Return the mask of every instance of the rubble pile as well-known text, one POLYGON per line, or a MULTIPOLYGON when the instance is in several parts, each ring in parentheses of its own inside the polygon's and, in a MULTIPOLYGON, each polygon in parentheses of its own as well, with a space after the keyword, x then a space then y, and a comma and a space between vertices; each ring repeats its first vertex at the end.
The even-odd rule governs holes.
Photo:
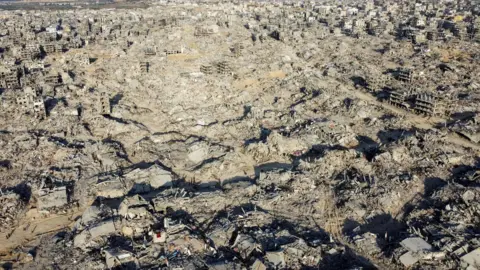
POLYGON ((8 230, 14 227, 18 216, 20 216, 22 212, 26 205, 21 196, 13 192, 5 193, 0 194, 0 203, 1 207, 0 216, 0 231, 8 230))
POLYGON ((0 268, 7 269, 384 269, 480 269, 478 185, 480 180, 479 143, 479 71, 480 13, 476 1, 342 1, 202 1, 81 1, 69 2, 0 2, 0 243, 0 268))
MULTIPOLYGON (((298 220, 267 211, 253 204, 245 204, 238 206, 217 207, 215 214, 202 221, 205 213, 200 208, 192 208, 191 204, 197 204, 205 198, 209 201, 218 200, 228 203, 234 202, 221 192, 207 191, 208 195, 204 195, 205 191, 197 192, 193 191, 187 192, 183 189, 167 190, 157 195, 150 203, 136 195, 124 198, 117 211, 108 205, 115 202, 111 200, 99 200, 89 207, 76 222, 73 234, 68 232, 44 238, 37 254, 39 262, 52 250, 66 249, 61 252, 62 260, 55 259, 55 264, 61 267, 69 264, 71 260, 75 260, 76 267, 128 267, 132 265, 137 268, 164 267, 175 267, 203 269, 211 268, 215 269, 250 266, 251 267, 275 268, 316 266, 321 262, 329 267, 369 266, 366 262, 352 254, 340 243, 333 240, 326 231, 313 229, 297 224, 298 220), (87 252, 88 256, 78 255, 79 249, 87 252), (190 207, 193 212, 186 212, 190 207)), ((230 189, 229 193, 244 193, 241 187, 230 189)))
MULTIPOLYGON (((474 267, 479 261, 475 259, 469 259, 475 253, 479 246, 478 237, 478 217, 479 205, 474 201, 479 194, 477 189, 457 183, 449 183, 424 198, 411 202, 413 208, 408 214, 403 217, 411 232, 414 233, 428 241, 429 250, 436 253, 430 255, 426 254, 423 258, 417 257, 417 259, 438 259, 431 264, 441 265, 447 262, 450 267, 457 268, 463 265, 474 267), (444 261, 439 261, 439 259, 444 259, 444 261)), ((399 258, 405 266, 409 266, 417 261, 406 262, 405 256, 399 258)))

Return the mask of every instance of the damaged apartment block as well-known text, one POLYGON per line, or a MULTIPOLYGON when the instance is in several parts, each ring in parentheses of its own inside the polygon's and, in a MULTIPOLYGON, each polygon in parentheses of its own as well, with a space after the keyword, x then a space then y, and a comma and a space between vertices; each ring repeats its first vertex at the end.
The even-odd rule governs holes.
POLYGON ((16 71, 9 73, 4 75, 1 80, 2 86, 4 88, 13 89, 19 87, 20 87, 18 76, 16 71))
POLYGON ((232 69, 230 65, 227 61, 220 61, 212 64, 202 64, 199 69, 201 73, 206 74, 215 74, 213 73, 224 75, 232 75, 233 73, 232 69))
POLYGON ((393 91, 395 92, 391 92, 389 98, 389 103, 395 106, 400 107, 405 109, 409 109, 410 107, 409 103, 407 101, 407 95, 405 92, 397 91, 393 91))
POLYGON ((91 64, 91 60, 88 55, 84 54, 76 54, 74 60, 76 62, 80 64, 80 65, 87 66, 91 64))
POLYGON ((209 26, 196 26, 194 32, 194 36, 198 37, 201 36, 208 36, 217 33, 219 27, 216 25, 213 25, 209 26))
POLYGON ((400 69, 398 72, 398 78, 399 80, 407 83, 411 83, 412 82, 414 77, 413 72, 412 70, 408 69, 400 69))
POLYGON ((242 52, 245 48, 244 44, 240 43, 235 43, 233 47, 231 49, 232 53, 236 56, 234 57, 240 57, 242 54, 242 52))
POLYGON ((232 75, 233 73, 231 68, 228 62, 226 61, 222 61, 215 63, 215 65, 217 73, 224 75, 232 75))
POLYGON ((46 74, 44 79, 45 83, 50 85, 54 86, 58 85, 62 83, 62 79, 60 75, 61 74, 59 74, 55 72, 51 72, 47 74, 46 74))
POLYGON ((56 49, 55 44, 44 44, 42 47, 44 52, 48 54, 50 54, 55 53, 56 49))
POLYGON ((155 56, 156 54, 156 49, 154 48, 148 47, 147 49, 146 47, 144 51, 145 55, 146 56, 155 56))
POLYGON ((169 55, 182 54, 184 52, 184 48, 182 46, 181 49, 172 49, 166 50, 164 51, 167 56, 169 55))
POLYGON ((436 115, 440 113, 438 109, 438 99, 433 96, 429 94, 418 94, 415 98, 415 104, 414 109, 417 113, 431 116, 436 115))
POLYGON ((37 95, 37 92, 32 90, 32 89, 28 87, 24 89, 23 93, 20 92, 21 90, 17 94, 16 100, 16 104, 19 110, 24 113, 30 114, 37 118, 42 119, 46 118, 46 110, 43 98, 41 95, 37 95))
POLYGON ((99 96, 99 100, 98 105, 99 106, 98 110, 101 115, 109 115, 111 112, 111 106, 109 97, 107 93, 105 92, 101 92, 99 96))
POLYGON ((43 99, 44 98, 40 96, 33 98, 33 112, 35 117, 40 119, 44 119, 46 116, 46 111, 45 104, 43 99))
POLYGON ((215 69, 213 65, 212 65, 205 64, 200 66, 200 72, 204 73, 205 74, 213 74, 215 71, 215 69))
POLYGON ((387 74, 381 74, 379 75, 373 75, 368 77, 367 80, 367 89, 371 91, 376 92, 382 90, 391 80, 391 76, 387 74))
POLYGON ((147 73, 149 72, 150 64, 149 62, 140 62, 140 72, 143 73, 147 73))

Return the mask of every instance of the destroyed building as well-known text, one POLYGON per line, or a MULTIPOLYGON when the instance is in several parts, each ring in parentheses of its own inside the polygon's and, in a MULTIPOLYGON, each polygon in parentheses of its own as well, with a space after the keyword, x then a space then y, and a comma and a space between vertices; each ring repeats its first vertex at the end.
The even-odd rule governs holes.
POLYGON ((1 2, 0 41, 0 268, 13 269, 438 269, 479 269, 480 103, 479 9, 477 1, 321 1, 145 1, 1 2))

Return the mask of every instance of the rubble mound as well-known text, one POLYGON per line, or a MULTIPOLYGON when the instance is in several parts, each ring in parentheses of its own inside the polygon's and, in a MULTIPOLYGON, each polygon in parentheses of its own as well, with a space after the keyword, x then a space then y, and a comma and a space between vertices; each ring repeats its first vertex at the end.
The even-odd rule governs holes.
POLYGON ((3 231, 10 230, 16 226, 17 218, 21 216, 22 213, 26 206, 25 201, 21 197, 21 196, 13 192, 8 193, 0 195, 0 206, 1 204, 0 213, 0 232, 5 232, 3 231))
POLYGON ((479 64, 480 18, 478 0, 406 1, 260 1, 193 1, 189 0, 81 1, 2 1, 0 15, 0 269, 253 269, 258 270, 291 269, 480 269, 480 157, 480 97, 479 64))

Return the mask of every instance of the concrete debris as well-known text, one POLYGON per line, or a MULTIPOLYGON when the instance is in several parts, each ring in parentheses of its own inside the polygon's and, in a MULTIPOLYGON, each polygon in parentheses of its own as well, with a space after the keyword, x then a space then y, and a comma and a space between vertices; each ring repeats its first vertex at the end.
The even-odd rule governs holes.
POLYGON ((461 257, 461 261, 464 263, 468 264, 468 269, 478 269, 480 266, 480 250, 478 247, 477 249, 461 257))
POLYGON ((59 207, 64 205, 68 203, 66 187, 59 187, 57 188, 47 189, 43 189, 39 191, 38 206, 39 209, 42 210, 48 209, 54 207, 59 207))
POLYGON ((267 269, 265 265, 259 260, 257 259, 254 263, 251 268, 253 270, 265 270, 267 269))
POLYGON ((408 238, 402 241, 400 244, 409 251, 403 255, 399 258, 402 263, 405 267, 410 267, 416 263, 422 258, 423 258, 425 253, 430 251, 432 250, 432 246, 423 240, 423 239, 416 237, 414 238, 408 238))
POLYGON ((0 253, 0 269, 340 269, 479 269, 480 228, 480 112, 480 51, 480 12, 477 1, 341 1, 239 1, 183 0, 81 1, 5 1, 0 3, 0 253))
POLYGON ((266 252, 265 258, 268 262, 272 264, 274 268, 283 268, 286 266, 285 257, 283 251, 280 251, 276 252, 266 252))
POLYGON ((432 246, 422 239, 418 237, 413 237, 415 238, 408 238, 399 243, 408 250, 414 253, 417 253, 429 251, 432 249, 432 246))
POLYGON ((16 221, 18 216, 22 214, 22 213, 25 208, 25 203, 22 199, 20 195, 13 192, 5 193, 0 194, 0 231, 3 231, 7 229, 10 229, 15 226, 16 221))
POLYGON ((106 265, 108 269, 120 268, 133 269, 139 269, 138 262, 132 253, 129 252, 124 250, 121 250, 117 248, 118 249, 113 249, 105 250, 104 253, 106 265))
POLYGON ((138 193, 146 193, 159 188, 164 187, 168 187, 172 186, 173 182, 173 177, 171 173, 161 168, 156 164, 146 169, 136 169, 124 175, 125 178, 133 182, 133 186, 131 192, 138 193))

